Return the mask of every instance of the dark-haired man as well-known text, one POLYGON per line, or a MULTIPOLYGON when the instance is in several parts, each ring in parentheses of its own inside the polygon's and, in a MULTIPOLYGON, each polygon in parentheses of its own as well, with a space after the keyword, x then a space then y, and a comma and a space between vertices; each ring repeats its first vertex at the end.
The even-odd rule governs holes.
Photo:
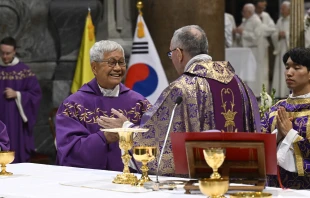
POLYGON ((279 179, 274 176, 269 176, 268 181, 269 186, 282 186, 286 188, 303 189, 310 189, 310 123, 310 53, 310 49, 306 48, 293 48, 283 55, 283 61, 286 66, 285 76, 287 85, 291 90, 292 92, 287 99, 280 101, 270 108, 270 111, 266 113, 262 121, 262 131, 269 133, 277 133, 277 159, 279 167, 279 179))
POLYGON ((34 73, 30 70, 28 66, 21 62, 19 60, 16 56, 16 42, 14 38, 10 37, 6 37, 0 41, 0 54, 1 58, 0 63, 0 92, 2 93, 2 97, 0 97, 0 107, 1 111, 0 115, 0 119, 6 126, 10 141, 11 150, 15 151, 15 163, 20 162, 25 162, 29 160, 31 155, 34 150, 34 143, 32 131, 36 121, 36 118, 41 98, 41 89, 34 73))

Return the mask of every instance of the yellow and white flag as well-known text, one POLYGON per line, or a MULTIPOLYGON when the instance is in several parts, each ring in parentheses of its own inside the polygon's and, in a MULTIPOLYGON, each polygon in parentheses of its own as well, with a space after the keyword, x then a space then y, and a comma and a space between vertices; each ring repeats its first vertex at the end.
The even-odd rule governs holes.
POLYGON ((143 18, 140 13, 137 20, 137 25, 133 41, 132 52, 130 58, 128 70, 125 82, 125 85, 131 89, 141 94, 148 99, 150 103, 154 104, 160 95, 163 90, 168 86, 168 82, 159 57, 156 49, 147 27, 143 18))
POLYGON ((86 19, 83 36, 81 44, 78 58, 74 76, 72 83, 71 89, 71 93, 75 93, 82 85, 88 82, 92 79, 94 78, 94 76, 91 69, 89 52, 91 47, 93 46, 95 42, 94 25, 93 25, 90 12, 88 12, 86 19))

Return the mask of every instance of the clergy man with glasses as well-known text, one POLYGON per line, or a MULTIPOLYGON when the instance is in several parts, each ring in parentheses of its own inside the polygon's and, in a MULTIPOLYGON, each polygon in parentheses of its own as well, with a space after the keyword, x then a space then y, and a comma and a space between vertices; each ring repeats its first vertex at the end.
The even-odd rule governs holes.
POLYGON ((126 62, 123 48, 117 43, 113 41, 104 40, 95 43, 90 50, 90 58, 92 71, 95 77, 89 82, 85 84, 76 92, 63 101, 58 110, 56 117, 57 160, 60 165, 88 168, 118 171, 123 171, 123 166, 119 144, 119 137, 117 133, 109 133, 100 131, 101 126, 98 125, 97 120, 101 117, 107 117, 112 118, 115 116, 111 112, 112 109, 118 110, 124 114, 125 119, 139 126, 142 115, 151 106, 146 98, 124 86, 121 81, 125 74, 126 70, 126 62))

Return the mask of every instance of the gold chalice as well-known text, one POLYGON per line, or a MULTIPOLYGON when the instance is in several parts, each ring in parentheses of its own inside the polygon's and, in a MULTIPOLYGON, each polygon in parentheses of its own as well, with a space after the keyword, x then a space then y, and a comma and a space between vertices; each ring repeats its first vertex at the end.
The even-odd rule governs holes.
POLYGON ((6 170, 6 165, 11 163, 11 161, 12 163, 15 157, 15 152, 13 151, 0 151, 0 158, 1 170, 0 175, 7 176, 14 174, 10 172, 7 172, 6 170))
POLYGON ((218 168, 221 166, 224 161, 225 157, 225 149, 221 148, 208 148, 203 150, 204 156, 205 159, 207 163, 213 170, 213 172, 210 177, 212 179, 220 179, 221 177, 221 176, 218 172, 218 168))
POLYGON ((101 131, 110 132, 117 132, 119 135, 119 146, 124 152, 125 153, 121 156, 124 166, 123 173, 118 175, 114 178, 113 183, 120 184, 135 184, 138 180, 136 176, 134 174, 130 173, 129 167, 129 163, 131 159, 132 158, 128 152, 132 147, 133 145, 133 132, 144 132, 148 131, 148 129, 136 128, 115 128, 113 129, 101 129, 101 131))
POLYGON ((149 168, 147 167, 147 163, 155 159, 156 155, 157 155, 157 151, 156 147, 135 147, 133 150, 133 156, 137 161, 142 162, 142 167, 140 168, 142 172, 142 174, 141 178, 133 185, 138 186, 143 186, 145 182, 151 181, 153 181, 149 178, 148 173, 149 168))
POLYGON ((207 179, 203 179, 199 180, 199 188, 202 193, 210 198, 225 198, 224 194, 228 191, 229 185, 229 180, 227 179, 213 179, 205 178, 207 179))

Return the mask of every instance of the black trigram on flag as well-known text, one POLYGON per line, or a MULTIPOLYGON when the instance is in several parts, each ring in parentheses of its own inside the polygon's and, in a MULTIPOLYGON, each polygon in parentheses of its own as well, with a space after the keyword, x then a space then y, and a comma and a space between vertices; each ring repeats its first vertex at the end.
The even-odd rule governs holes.
POLYGON ((149 52, 148 42, 133 42, 132 53, 133 54, 148 54, 149 52))

